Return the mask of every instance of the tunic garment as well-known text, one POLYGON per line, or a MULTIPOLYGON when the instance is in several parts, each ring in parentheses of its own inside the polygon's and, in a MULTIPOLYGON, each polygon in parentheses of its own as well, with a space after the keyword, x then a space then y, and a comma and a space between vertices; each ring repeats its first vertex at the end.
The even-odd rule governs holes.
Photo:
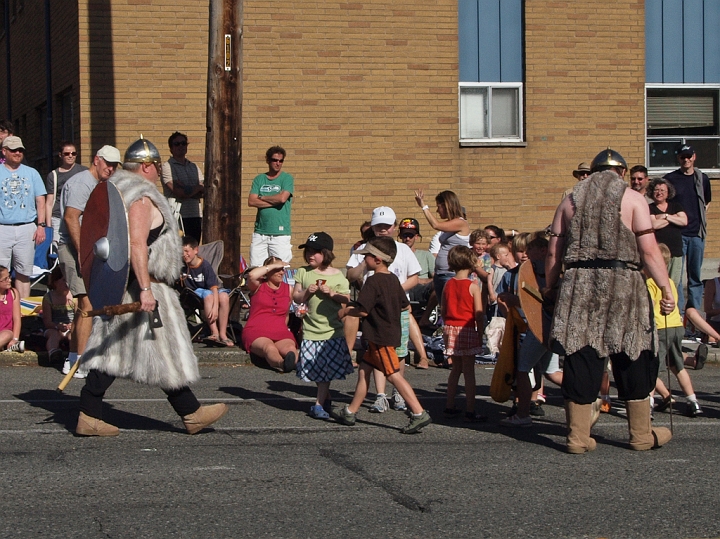
MULTIPOLYGON (((171 286, 180 277, 182 247, 175 220, 165 199, 150 182, 138 175, 127 171, 118 171, 110 179, 122 194, 126 209, 143 197, 148 197, 163 215, 164 225, 157 240, 149 247, 148 269, 151 277, 156 281, 151 284, 152 293, 158 302, 158 310, 163 326, 159 328, 150 328, 150 313, 140 312, 110 317, 95 317, 82 362, 84 368, 97 370, 113 376, 124 378, 170 390, 181 388, 200 379, 196 356, 193 350, 187 325, 177 294, 171 286)), ((124 294, 123 303, 139 301, 140 290, 136 279, 124 294)))
MULTIPOLYGON (((551 339, 562 347, 566 356, 590 345, 602 357, 623 352, 632 360, 637 359, 643 350, 655 350, 656 337, 645 280, 641 272, 633 269, 571 268, 565 271, 560 287, 555 309, 551 339)), ((568 228, 564 264, 600 259, 624 261, 640 267, 640 261, 635 234, 623 224, 620 213, 622 197, 627 186, 617 174, 609 170, 593 174, 575 186, 571 197, 576 211, 568 228)))

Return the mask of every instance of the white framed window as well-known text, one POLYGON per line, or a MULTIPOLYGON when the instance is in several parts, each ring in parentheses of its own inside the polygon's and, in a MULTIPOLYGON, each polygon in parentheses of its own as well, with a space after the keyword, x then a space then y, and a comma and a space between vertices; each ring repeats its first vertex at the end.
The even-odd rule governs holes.
POLYGON ((459 94, 460 142, 461 146, 504 145, 523 144, 522 91, 523 87, 522 83, 487 83, 461 82, 459 86, 459 94))
POLYGON ((696 152, 696 167, 705 170, 720 169, 720 84, 677 84, 647 84, 646 89, 646 148, 648 169, 658 172, 675 170, 678 166, 677 151, 684 143, 693 146, 696 152))

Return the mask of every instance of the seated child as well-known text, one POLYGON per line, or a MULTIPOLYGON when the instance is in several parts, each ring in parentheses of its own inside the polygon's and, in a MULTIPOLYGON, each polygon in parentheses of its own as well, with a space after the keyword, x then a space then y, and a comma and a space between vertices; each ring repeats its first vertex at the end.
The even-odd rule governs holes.
MULTIPOLYGON (((662 292, 651 277, 647 277, 646 283, 653 302, 653 307, 658 336, 660 367, 660 372, 665 371, 666 364, 676 377, 687 399, 687 416, 696 417, 703 413, 696 396, 688 373, 684 366, 684 358, 682 350, 682 341, 685 331, 677 305, 678 295, 674 282, 670 279, 670 285, 676 304, 675 308, 668 316, 663 316, 660 311, 660 302, 662 298, 662 292)), ((664 411, 672 403, 672 397, 659 375, 656 382, 656 390, 663 396, 663 400, 657 407, 657 411, 664 411)), ((664 244, 658 244, 667 265, 672 257, 669 248, 664 244)))
POLYGON ((51 273, 48 285, 48 290, 42 300, 42 317, 45 328, 44 335, 46 339, 46 349, 51 363, 56 363, 63 359, 63 353, 60 348, 62 343, 69 345, 70 335, 77 306, 77 302, 72 295, 59 266, 55 266, 51 273))
POLYGON ((414 434, 432 422, 430 415, 420 404, 410 384, 405 380, 400 372, 400 364, 395 349, 401 342, 401 311, 410 309, 410 304, 397 277, 389 271, 388 267, 393 261, 397 253, 397 248, 392 238, 386 237, 376 237, 369 240, 364 248, 354 252, 363 256, 368 269, 375 272, 366 281, 358 296, 357 305, 344 307, 337 314, 340 319, 350 316, 362 318, 362 330, 369 347, 360 364, 358 379, 354 396, 350 404, 342 409, 333 408, 330 415, 341 424, 352 426, 356 421, 356 415, 367 394, 370 377, 374 369, 380 370, 395 387, 411 411, 411 419, 407 427, 400 431, 405 434, 414 434))
POLYGON ((11 284, 11 277, 8 268, 0 265, 0 350, 6 350, 20 353, 24 352, 24 341, 20 341, 21 321, 20 298, 18 291, 11 284))
POLYGON ((209 263, 198 256, 198 240, 186 235, 183 239, 183 260, 186 266, 183 271, 183 285, 193 291, 204 303, 204 312, 211 334, 206 340, 216 346, 235 346, 234 342, 227 337, 227 329, 229 314, 229 290, 219 287, 219 282, 217 276, 209 263))

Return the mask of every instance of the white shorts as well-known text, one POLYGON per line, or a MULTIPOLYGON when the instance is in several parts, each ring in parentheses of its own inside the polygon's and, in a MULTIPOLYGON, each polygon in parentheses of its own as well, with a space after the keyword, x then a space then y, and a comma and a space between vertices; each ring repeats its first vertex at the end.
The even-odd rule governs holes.
POLYGON ((262 266, 264 261, 271 256, 277 257, 285 262, 290 263, 292 259, 292 253, 291 236, 285 235, 273 236, 253 233, 250 249, 250 267, 257 267, 262 266))
POLYGON ((33 274, 35 247, 35 243, 33 239, 37 227, 33 222, 21 225, 0 225, 0 265, 9 268, 12 261, 12 268, 18 274, 29 276, 33 274))

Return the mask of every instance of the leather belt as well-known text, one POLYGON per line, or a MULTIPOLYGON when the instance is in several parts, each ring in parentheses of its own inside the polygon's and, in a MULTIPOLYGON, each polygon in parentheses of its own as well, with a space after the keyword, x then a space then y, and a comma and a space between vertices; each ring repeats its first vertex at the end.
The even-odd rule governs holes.
POLYGON ((640 271, 642 266, 637 264, 616 260, 593 259, 591 260, 585 260, 573 262, 565 264, 565 269, 629 269, 635 271, 640 271))

